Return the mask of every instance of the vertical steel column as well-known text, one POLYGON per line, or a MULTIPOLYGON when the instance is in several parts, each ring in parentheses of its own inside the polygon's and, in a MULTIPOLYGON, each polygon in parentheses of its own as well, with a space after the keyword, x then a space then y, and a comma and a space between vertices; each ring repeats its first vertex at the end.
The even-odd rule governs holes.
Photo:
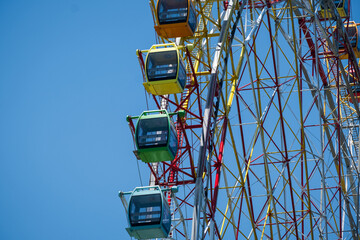
MULTIPOLYGON (((200 141, 199 156, 198 160, 197 175, 195 184, 194 205, 191 240, 197 240, 203 233, 199 232, 200 228, 201 212, 203 211, 203 207, 206 208, 204 196, 203 176, 206 161, 212 161, 210 155, 208 160, 207 160, 206 153, 211 142, 210 139, 210 133, 212 121, 211 120, 214 109, 213 105, 214 103, 216 88, 217 90, 218 75, 222 73, 225 74, 226 69, 221 69, 220 65, 222 56, 224 51, 229 51, 230 49, 226 49, 226 43, 231 46, 232 39, 228 40, 231 21, 235 11, 234 6, 237 0, 233 1, 230 1, 223 18, 221 21, 221 30, 218 42, 216 46, 215 52, 212 65, 209 84, 206 102, 203 117, 202 131, 200 141)), ((239 15, 243 8, 243 4, 242 6, 238 13, 239 15)), ((215 225, 210 222, 210 226, 215 225)), ((226 66, 226 62, 222 67, 226 66)), ((210 229, 211 233, 214 229, 210 229)))

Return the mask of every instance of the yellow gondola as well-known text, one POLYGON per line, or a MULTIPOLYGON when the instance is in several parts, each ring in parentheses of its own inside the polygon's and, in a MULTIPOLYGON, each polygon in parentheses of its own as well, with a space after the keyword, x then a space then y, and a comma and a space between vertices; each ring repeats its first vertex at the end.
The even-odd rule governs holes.
POLYGON ((159 36, 168 38, 179 37, 185 37, 192 36, 196 30, 197 22, 195 11, 194 7, 191 0, 158 0, 156 7, 156 17, 157 25, 154 27, 159 36))
MULTIPOLYGON (((360 24, 357 24, 353 21, 351 21, 347 24, 345 24, 345 29, 347 33, 351 47, 352 47, 356 57, 360 57, 360 49, 359 34, 358 25, 360 25, 360 24)), ((345 51, 346 49, 343 37, 339 35, 336 27, 334 27, 334 31, 333 35, 335 39, 335 41, 333 41, 337 44, 339 51, 339 58, 342 59, 348 59, 348 53, 345 51)))
MULTIPOLYGON (((348 13, 348 0, 335 0, 333 1, 336 7, 338 12, 339 12, 340 17, 344 18, 347 17, 348 13)), ((320 14, 322 18, 332 19, 333 17, 331 13, 331 12, 326 9, 321 5, 321 7, 320 14)))
POLYGON ((142 83, 147 91, 148 92, 154 95, 160 95, 180 93, 184 90, 186 82, 186 69, 179 51, 178 47, 173 43, 167 44, 153 45, 146 56, 145 67, 146 82, 142 83))

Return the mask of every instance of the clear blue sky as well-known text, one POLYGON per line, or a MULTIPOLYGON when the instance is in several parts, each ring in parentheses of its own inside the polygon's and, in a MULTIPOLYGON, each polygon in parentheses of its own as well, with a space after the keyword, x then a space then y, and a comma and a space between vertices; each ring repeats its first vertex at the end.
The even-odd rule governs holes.
MULTIPOLYGON (((89 0, 0 0, 0 239, 8 240, 17 239, 35 240, 62 239, 130 239, 125 231, 126 221, 123 207, 117 195, 118 190, 128 191, 140 185, 136 161, 132 152, 133 148, 132 139, 125 118, 127 114, 137 115, 144 110, 145 102, 141 76, 135 50, 149 48, 154 41, 154 32, 148 1, 89 0)), ((148 172, 143 171, 143 179, 147 180, 148 172)))
MULTIPOLYGON (((135 53, 136 48, 147 49, 155 42, 152 20, 147 0, 124 1, 118 0, 0 0, 0 239, 9 240, 16 239, 36 240, 93 239, 130 239, 125 230, 126 220, 121 202, 117 195, 118 190, 128 191, 141 184, 138 173, 137 162, 132 152, 133 144, 125 118, 127 114, 138 115, 146 108, 142 78, 135 53)), ((149 172, 142 168, 142 181, 146 184, 149 172)))

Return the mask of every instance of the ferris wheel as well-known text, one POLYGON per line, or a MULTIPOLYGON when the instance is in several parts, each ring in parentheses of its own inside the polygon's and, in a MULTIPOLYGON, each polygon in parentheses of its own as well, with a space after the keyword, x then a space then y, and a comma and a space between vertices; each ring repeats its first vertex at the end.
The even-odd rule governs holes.
POLYGON ((119 193, 128 221, 127 230, 130 236, 139 239, 332 239, 359 239, 360 209, 359 155, 360 77, 359 63, 360 53, 359 24, 352 20, 350 0, 232 0, 228 1, 206 0, 149 0, 158 41, 147 49, 136 51, 143 77, 143 87, 147 93, 149 108, 140 113, 131 113, 127 118, 135 144, 134 157, 148 168, 149 182, 147 186, 134 186, 134 190, 119 193))

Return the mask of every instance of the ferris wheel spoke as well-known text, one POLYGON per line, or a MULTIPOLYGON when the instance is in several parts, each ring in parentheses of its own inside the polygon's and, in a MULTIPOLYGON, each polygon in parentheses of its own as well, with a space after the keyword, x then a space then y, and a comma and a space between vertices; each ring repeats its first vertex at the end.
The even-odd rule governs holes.
MULTIPOLYGON (((159 43, 165 43, 138 53, 145 86, 157 86, 157 90, 151 93, 154 108, 171 110, 179 117, 169 116, 177 135, 177 152, 171 160, 157 163, 147 163, 152 177, 152 186, 161 187, 172 214, 172 225, 167 238, 192 240, 205 239, 306 239, 357 238, 359 234, 360 217, 359 210, 359 117, 360 88, 357 82, 360 76, 356 58, 360 53, 351 45, 354 38, 350 33, 358 26, 349 20, 347 0, 333 1, 329 0, 317 1, 300 0, 282 1, 228 1, 206 0, 195 1, 149 0, 159 43), (186 83, 181 88, 174 84, 180 78, 168 79, 164 84, 172 84, 176 89, 149 82, 147 61, 151 49, 169 46, 178 51, 178 59, 183 59, 186 78, 186 83), (161 25, 160 14, 170 22, 174 16, 182 20, 174 25, 161 25), (191 13, 196 13, 196 29, 189 29, 191 13), (179 186, 183 190, 167 192, 175 186, 179 186)), ((130 122, 135 141, 138 133, 137 126, 130 122)), ((156 143, 156 136, 160 137, 160 133, 152 133, 152 143, 156 143)), ((166 155, 173 156, 167 149, 166 155)), ((127 204, 123 195, 122 201, 127 204)))

